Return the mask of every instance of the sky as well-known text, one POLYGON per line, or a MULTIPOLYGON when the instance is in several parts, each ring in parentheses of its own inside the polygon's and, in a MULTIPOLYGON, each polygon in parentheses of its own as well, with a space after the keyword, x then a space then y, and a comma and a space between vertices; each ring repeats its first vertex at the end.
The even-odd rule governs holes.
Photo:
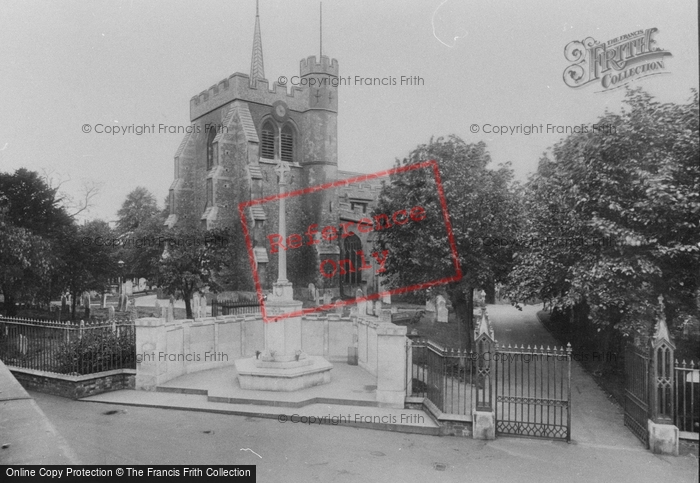
MULTIPOLYGON (((544 151, 565 135, 547 131, 546 126, 577 126, 594 122, 606 111, 620 112, 625 89, 600 92, 600 84, 573 89, 564 84, 563 71, 572 63, 565 58, 564 48, 570 42, 591 37, 601 42, 654 27, 656 46, 673 54, 664 58, 664 74, 632 81, 663 102, 685 103, 698 83, 698 0, 650 1, 522 1, 512 2, 477 0, 324 0, 323 5, 323 54, 338 59, 341 76, 396 79, 396 85, 348 85, 339 87, 338 137, 340 169, 369 173, 393 167, 394 161, 434 137, 456 134, 467 142, 485 141, 494 165, 511 161, 517 179, 525 181, 544 151), (497 134, 491 126, 515 126, 544 125, 542 132, 497 134), (400 85, 400 76, 419 77, 418 85, 400 85)), ((99 192, 81 218, 113 221, 127 194, 139 185, 148 188, 162 206, 173 177, 173 157, 183 135, 166 133, 113 135, 95 132, 97 126, 160 125, 189 126, 189 98, 236 72, 249 73, 255 15, 255 0, 150 0, 70 1, 2 0, 0 24, 0 173, 25 168, 43 173, 77 202, 85 185, 99 186, 99 192)), ((260 0, 260 16, 266 76, 270 81, 299 74, 299 60, 319 53, 319 2, 315 0, 260 0)))

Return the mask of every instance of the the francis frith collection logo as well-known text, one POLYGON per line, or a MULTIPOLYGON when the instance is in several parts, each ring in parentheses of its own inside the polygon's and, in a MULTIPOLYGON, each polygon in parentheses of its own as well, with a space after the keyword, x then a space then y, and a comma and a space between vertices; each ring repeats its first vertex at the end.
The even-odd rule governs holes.
POLYGON ((657 27, 633 32, 604 42, 598 42, 590 36, 582 41, 573 41, 566 45, 564 52, 566 60, 573 63, 566 68, 563 75, 564 82, 571 88, 579 88, 599 84, 602 88, 600 92, 619 88, 635 80, 649 76, 669 73, 666 69, 665 56, 673 56, 670 52, 657 47, 654 36, 658 31, 657 27))

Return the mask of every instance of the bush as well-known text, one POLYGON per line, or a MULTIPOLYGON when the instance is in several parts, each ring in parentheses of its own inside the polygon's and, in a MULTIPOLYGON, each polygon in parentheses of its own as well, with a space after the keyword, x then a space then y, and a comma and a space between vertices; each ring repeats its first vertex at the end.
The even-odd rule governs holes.
POLYGON ((109 328, 99 329, 89 329, 84 331, 82 338, 75 338, 69 342, 63 344, 56 354, 56 369, 58 373, 81 375, 94 373, 123 368, 135 368, 135 344, 133 327, 122 327, 118 335, 109 328))

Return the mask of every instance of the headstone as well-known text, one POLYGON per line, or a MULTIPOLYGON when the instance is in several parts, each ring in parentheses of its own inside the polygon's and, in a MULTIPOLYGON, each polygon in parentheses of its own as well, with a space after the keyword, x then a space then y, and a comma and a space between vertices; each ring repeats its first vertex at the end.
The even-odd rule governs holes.
POLYGON ((426 301, 426 303, 425 308, 426 312, 435 312, 436 310, 436 308, 434 299, 431 298, 426 301))
POLYGON ((356 304, 357 310, 357 314, 363 316, 367 314, 367 301, 363 299, 364 295, 363 291, 362 290, 358 288, 356 291, 356 298, 358 301, 356 304))
POLYGON ((382 299, 381 299, 383 303, 388 305, 391 304, 391 297, 390 293, 386 292, 382 295, 382 299))
POLYGON ((102 297, 101 307, 102 309, 107 308, 107 295, 105 292, 102 297))
POLYGON ((166 323, 167 322, 172 322, 174 319, 174 305, 172 304, 170 304, 167 309, 166 323))
POLYGON ((446 306, 446 301, 442 295, 438 295, 436 299, 437 311, 437 322, 441 322, 446 323, 448 322, 448 310, 446 306))
POLYGON ((192 298, 191 304, 192 308, 192 311, 194 318, 200 318, 199 301, 199 296, 196 292, 192 298))
POLYGON ((108 318, 111 320, 115 318, 115 311, 114 306, 109 306, 108 311, 108 318))
POLYGON ((132 298, 129 305, 132 319, 132 320, 136 320, 138 317, 138 311, 135 298, 132 298))
POLYGON ((125 292, 127 296, 133 295, 133 284, 132 280, 128 280, 124 282, 124 292, 125 292))
POLYGON ((332 301, 332 294, 330 289, 327 289, 324 293, 323 297, 323 301, 324 305, 327 305, 331 303, 332 301))
POLYGON ((28 338, 20 333, 19 338, 19 350, 22 355, 26 355, 28 347, 28 338))
POLYGON ((315 301, 316 299, 316 289, 314 284, 313 283, 309 283, 308 286, 309 296, 309 300, 315 301))

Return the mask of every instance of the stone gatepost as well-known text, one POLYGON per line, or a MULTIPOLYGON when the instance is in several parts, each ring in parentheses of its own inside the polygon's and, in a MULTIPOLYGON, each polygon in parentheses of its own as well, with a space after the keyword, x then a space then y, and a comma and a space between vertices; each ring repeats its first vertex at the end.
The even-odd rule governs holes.
POLYGON ((377 384, 376 397, 380 406, 404 409, 405 406, 407 364, 406 349, 407 340, 405 326, 397 326, 390 322, 390 311, 387 310, 383 318, 388 320, 379 323, 376 330, 377 338, 377 384))
POLYGON ((137 361, 136 368, 135 389, 140 390, 147 390, 154 391, 159 383, 159 379, 166 373, 167 367, 166 362, 160 362, 159 352, 165 353, 166 347, 166 334, 165 319, 161 318, 142 318, 134 321, 136 336, 136 357, 137 361))
POLYGON ((674 363, 674 356, 675 346, 670 339, 666 322, 663 316, 658 323, 656 333, 651 341, 652 359, 652 367, 650 373, 650 401, 651 417, 648 421, 649 447, 653 453, 677 456, 679 452, 679 428, 673 424, 674 398, 674 378, 675 374, 674 363))
POLYGON ((496 423, 493 399, 493 380, 496 351, 497 347, 488 326, 486 315, 482 316, 475 344, 477 356, 476 367, 477 384, 475 390, 475 407, 472 414, 473 439, 491 440, 495 439, 495 431, 496 423))

